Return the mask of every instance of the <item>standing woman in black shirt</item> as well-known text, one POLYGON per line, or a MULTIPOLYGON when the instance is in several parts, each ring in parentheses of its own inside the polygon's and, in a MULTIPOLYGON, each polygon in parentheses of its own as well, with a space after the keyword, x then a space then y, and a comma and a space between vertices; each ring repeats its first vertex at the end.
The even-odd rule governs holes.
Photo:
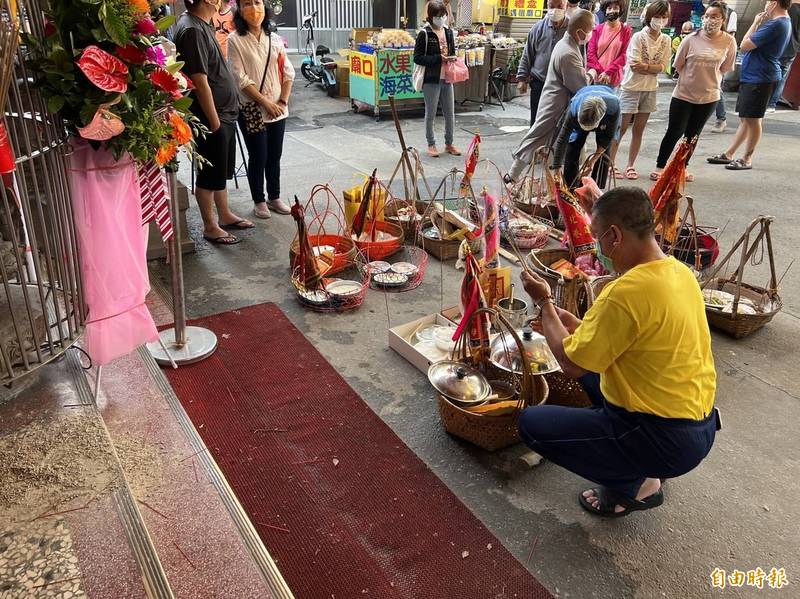
POLYGON ((424 80, 422 91, 425 105, 425 128, 429 155, 436 158, 440 155, 435 143, 434 130, 434 122, 440 102, 445 122, 445 151, 453 155, 460 155, 460 151, 453 145, 455 123, 454 112, 454 95, 453 84, 445 81, 443 67, 444 63, 456 60, 453 31, 448 27, 446 8, 440 0, 433 0, 427 4, 427 14, 428 24, 418 33, 414 53, 414 63, 425 67, 424 80))
POLYGON ((246 229, 254 227, 253 223, 234 214, 229 207, 227 189, 227 180, 233 177, 235 165, 235 131, 239 107, 236 83, 219 46, 211 20, 218 11, 220 0, 183 0, 188 12, 181 15, 175 27, 174 40, 180 60, 184 62, 183 71, 194 83, 192 111, 209 130, 210 134, 197 141, 197 153, 208 162, 199 168, 195 183, 195 196, 199 206, 204 225, 203 237, 209 242, 221 245, 232 245, 241 241, 224 229, 246 229))

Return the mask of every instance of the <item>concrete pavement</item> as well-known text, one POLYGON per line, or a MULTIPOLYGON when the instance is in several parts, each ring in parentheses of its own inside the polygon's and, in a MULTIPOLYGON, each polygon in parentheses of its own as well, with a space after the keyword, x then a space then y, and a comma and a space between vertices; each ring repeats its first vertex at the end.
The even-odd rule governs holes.
MULTIPOLYGON (((709 574, 716 566, 730 571, 784 567, 791 583, 779 596, 794 597, 800 580, 800 546, 796 534, 800 510, 795 497, 800 467, 796 422, 800 421, 800 385, 793 371, 800 332, 800 266, 789 271, 781 287, 785 308, 766 329, 740 342, 714 333, 714 347, 719 377, 718 405, 723 412, 724 426, 708 459, 690 475, 667 483, 664 507, 617 521, 598 520, 580 510, 576 497, 587 483, 547 462, 527 472, 510 468, 516 450, 489 455, 447 436, 440 426, 434 395, 425 377, 388 348, 386 329, 457 303, 461 274, 431 258, 424 285, 409 293, 385 295, 372 290, 359 311, 337 315, 307 312, 295 301, 289 285, 288 246, 295 232, 292 218, 276 216, 241 234, 245 242, 230 248, 213 247, 202 240, 199 215, 194 203, 190 211, 190 227, 199 251, 184 260, 189 317, 196 317, 267 301, 276 302, 363 398, 539 579, 560 597, 757 597, 760 592, 746 587, 711 590, 709 574)), ((797 205, 800 113, 782 111, 768 117, 752 171, 732 172, 705 163, 705 156, 724 150, 735 132, 734 95, 728 93, 730 129, 720 136, 704 131, 691 167, 697 179, 687 190, 695 198, 699 223, 725 227, 720 241, 724 253, 754 217, 763 212, 776 216, 773 232, 779 276, 798 253, 800 214, 797 205)), ((327 98, 319 87, 303 88, 300 83, 293 94, 283 161, 283 198, 307 198, 312 185, 329 181, 338 192, 353 185, 355 175, 377 169, 386 178, 399 158, 399 146, 391 119, 376 123, 370 116, 351 114, 348 100, 327 98)), ((457 115, 457 143, 465 148, 474 130, 482 132, 481 154, 506 170, 521 133, 506 133, 500 128, 526 125, 528 112, 527 98, 519 98, 502 110, 497 107, 457 115)), ((644 186, 665 127, 670 87, 663 87, 659 99, 660 110, 650 119, 638 165, 642 177, 636 184, 644 186)), ((425 169, 433 185, 462 159, 424 157, 425 169)), ((402 120, 407 143, 425 148, 422 115, 402 120)), ((231 193, 233 207, 246 217, 251 206, 246 180, 240 178, 240 189, 231 193)), ((766 261, 749 272, 748 280, 760 285, 767 282, 766 261)), ((167 284, 168 266, 153 263, 154 275, 167 284)), ((482 169, 478 177, 497 188, 497 176, 482 169)), ((188 169, 182 169, 182 179, 188 183, 188 169)))

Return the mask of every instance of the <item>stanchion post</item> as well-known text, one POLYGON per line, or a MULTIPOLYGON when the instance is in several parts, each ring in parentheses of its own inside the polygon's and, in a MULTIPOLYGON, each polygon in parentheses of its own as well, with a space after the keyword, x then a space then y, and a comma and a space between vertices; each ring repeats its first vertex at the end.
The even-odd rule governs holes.
POLYGON ((169 169, 167 173, 169 188, 169 208, 174 233, 168 244, 168 253, 170 261, 171 271, 172 292, 175 332, 175 345, 182 348, 186 342, 186 321, 185 298, 181 244, 182 234, 179 214, 177 176, 175 170, 169 169))
POLYGON ((170 262, 174 320, 174 327, 161 332, 159 341, 147 344, 147 348, 157 363, 161 365, 170 365, 174 368, 202 360, 214 353, 217 347, 217 337, 213 332, 202 327, 186 326, 186 318, 184 284, 181 245, 181 230, 178 207, 176 170, 167 169, 169 193, 169 207, 173 228, 173 237, 169 240, 167 249, 170 262))

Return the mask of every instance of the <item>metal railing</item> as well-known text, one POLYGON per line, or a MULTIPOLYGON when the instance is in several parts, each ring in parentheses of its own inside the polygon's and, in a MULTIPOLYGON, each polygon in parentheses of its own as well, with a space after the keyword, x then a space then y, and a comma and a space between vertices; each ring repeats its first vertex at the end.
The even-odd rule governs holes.
POLYGON ((303 17, 317 11, 318 15, 314 20, 314 30, 316 43, 328 46, 335 53, 338 49, 347 47, 352 28, 370 27, 372 23, 372 0, 296 0, 297 4, 298 38, 298 50, 302 53, 305 49, 306 32, 301 29, 303 17))
MULTIPOLYGON (((8 384, 63 354, 82 335, 85 319, 85 308, 78 256, 78 247, 66 171, 66 133, 60 122, 48 115, 45 104, 33 86, 33 80, 24 63, 25 48, 16 35, 6 38, 0 52, 0 73, 8 73, 8 92, 0 88, 0 164, 4 165, 0 190, 0 366, 0 384, 8 384)), ((45 4, 38 0, 2 0, 0 7, 0 27, 6 32, 13 27, 40 37, 43 33, 45 4)))

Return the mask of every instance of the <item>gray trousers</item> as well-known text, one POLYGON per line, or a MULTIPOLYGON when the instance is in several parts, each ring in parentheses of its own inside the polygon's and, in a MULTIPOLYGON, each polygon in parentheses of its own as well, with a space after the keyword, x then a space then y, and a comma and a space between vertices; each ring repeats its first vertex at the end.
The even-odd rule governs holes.
POLYGON ((426 138, 428 146, 435 146, 434 125, 434 121, 437 113, 437 109, 440 104, 445 121, 445 144, 449 145, 453 144, 455 119, 454 114, 454 96, 453 85, 442 80, 438 83, 424 83, 423 90, 425 109, 425 128, 426 138))

